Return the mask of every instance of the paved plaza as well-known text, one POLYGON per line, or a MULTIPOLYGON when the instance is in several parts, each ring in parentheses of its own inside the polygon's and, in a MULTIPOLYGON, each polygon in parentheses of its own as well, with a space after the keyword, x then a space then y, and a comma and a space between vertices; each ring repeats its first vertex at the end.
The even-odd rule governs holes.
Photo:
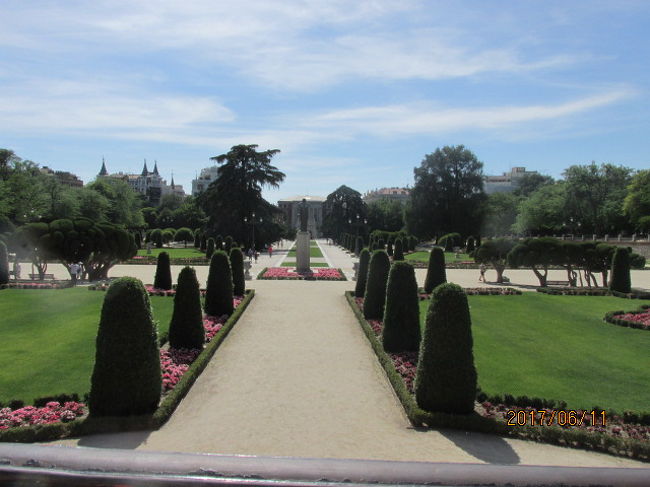
MULTIPOLYGON (((583 466, 648 466, 643 463, 602 454, 476 433, 457 431, 416 429, 410 425, 377 359, 343 295, 355 282, 293 281, 261 281, 246 282, 257 291, 252 303, 168 422, 160 430, 92 436, 55 442, 60 445, 109 448, 273 456, 376 459, 414 461, 583 466)), ((323 253, 331 264, 352 275, 352 258, 337 247, 319 241, 323 253)), ((149 282, 153 280, 154 266, 115 266, 110 275, 132 275, 149 282)), ((478 286, 477 270, 448 270, 448 279, 464 286, 478 286)), ((254 276, 263 268, 280 263, 288 249, 286 245, 271 257, 262 254, 252 270, 254 276)), ((507 272, 516 283, 534 284, 531 270, 507 272)), ((207 279, 207 266, 197 267, 200 281, 207 279)), ((418 278, 421 283, 426 272, 418 270, 418 278)))

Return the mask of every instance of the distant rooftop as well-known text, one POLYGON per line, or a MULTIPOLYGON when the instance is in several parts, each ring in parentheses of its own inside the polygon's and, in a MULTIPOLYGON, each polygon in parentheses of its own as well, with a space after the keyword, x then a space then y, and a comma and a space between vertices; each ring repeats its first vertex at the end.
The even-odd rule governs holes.
POLYGON ((301 195, 297 195, 299 196, 294 196, 286 198, 284 198, 278 201, 286 202, 301 201, 304 199, 308 201, 321 202, 325 202, 327 198, 318 196, 301 195))

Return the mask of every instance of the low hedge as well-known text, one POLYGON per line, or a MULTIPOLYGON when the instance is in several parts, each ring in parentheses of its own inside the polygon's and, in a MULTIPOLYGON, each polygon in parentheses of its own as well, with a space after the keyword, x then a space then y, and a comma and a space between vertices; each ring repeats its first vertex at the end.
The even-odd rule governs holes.
POLYGON ((555 426, 524 426, 510 427, 506 423, 486 418, 475 412, 468 415, 458 415, 426 412, 418 407, 414 397, 408 390, 401 376, 395 368, 391 359, 376 336, 370 324, 364 319, 361 311, 355 301, 354 292, 348 290, 345 294, 346 298, 386 373, 387 377, 400 401, 411 424, 416 427, 426 426, 432 428, 446 428, 480 432, 507 437, 524 439, 570 447, 604 452, 619 456, 629 457, 644 461, 650 461, 650 443, 624 438, 619 438, 599 433, 594 433, 578 430, 570 430, 555 426))
POLYGON ((592 288, 574 287, 558 288, 538 287, 535 291, 542 293, 552 295, 571 295, 594 296, 613 296, 630 299, 650 299, 650 292, 633 288, 630 293, 623 293, 616 291, 612 291, 606 288, 592 288))
POLYGON ((638 314, 647 313, 650 308, 650 305, 642 305, 638 310, 632 311, 611 311, 607 313, 604 317, 604 321, 620 326, 626 327, 646 330, 650 330, 650 327, 645 326, 641 323, 627 320, 621 319, 616 316, 627 314, 638 314))
POLYGON ((0 284, 0 290, 5 289, 63 289, 73 287, 73 284, 71 280, 65 280, 61 281, 49 281, 45 282, 41 281, 19 282, 11 282, 4 284, 0 284))
POLYGON ((165 395, 153 415, 124 417, 81 418, 67 423, 58 423, 11 428, 4 430, 0 430, 0 442, 17 442, 24 443, 50 441, 66 437, 74 437, 93 434, 153 429, 158 429, 166 422, 199 376, 205 368, 220 345, 236 323, 254 296, 254 290, 247 290, 245 297, 217 334, 207 345, 203 351, 192 364, 172 391, 165 395))
MULTIPOLYGON (((180 265, 184 266, 189 265, 209 265, 209 259, 201 257, 181 258, 176 258, 170 257, 170 265, 180 265)), ((119 262, 120 265, 155 265, 157 261, 157 258, 152 256, 151 257, 147 256, 147 257, 135 259, 134 258, 126 260, 119 262)))

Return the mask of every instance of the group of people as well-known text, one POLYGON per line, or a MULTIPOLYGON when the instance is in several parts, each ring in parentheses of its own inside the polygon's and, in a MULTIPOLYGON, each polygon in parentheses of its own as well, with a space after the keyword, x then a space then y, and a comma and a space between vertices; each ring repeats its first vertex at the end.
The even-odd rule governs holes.
MULTIPOLYGON (((247 254, 248 257, 250 262, 254 261, 257 262, 259 256, 259 252, 255 250, 252 247, 248 249, 247 254)), ((272 245, 268 245, 267 248, 268 254, 270 258, 271 258, 273 254, 273 250, 274 250, 272 245)))
POLYGON ((72 280, 73 285, 75 285, 77 281, 81 279, 83 274, 83 264, 80 262, 76 263, 71 263, 68 269, 72 280))

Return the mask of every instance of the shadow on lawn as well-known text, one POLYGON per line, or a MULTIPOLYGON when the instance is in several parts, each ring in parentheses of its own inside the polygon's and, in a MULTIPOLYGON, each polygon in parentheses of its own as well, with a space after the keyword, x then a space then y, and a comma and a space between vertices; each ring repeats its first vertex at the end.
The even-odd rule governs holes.
POLYGON ((130 449, 134 449, 146 442, 152 431, 134 431, 132 432, 126 432, 94 435, 86 436, 79 439, 78 446, 101 448, 130 449))
POLYGON ((501 437, 475 432, 470 432, 450 430, 439 430, 443 436, 451 441, 462 450, 478 459, 491 464, 499 464, 512 465, 520 463, 520 458, 508 443, 501 437))

